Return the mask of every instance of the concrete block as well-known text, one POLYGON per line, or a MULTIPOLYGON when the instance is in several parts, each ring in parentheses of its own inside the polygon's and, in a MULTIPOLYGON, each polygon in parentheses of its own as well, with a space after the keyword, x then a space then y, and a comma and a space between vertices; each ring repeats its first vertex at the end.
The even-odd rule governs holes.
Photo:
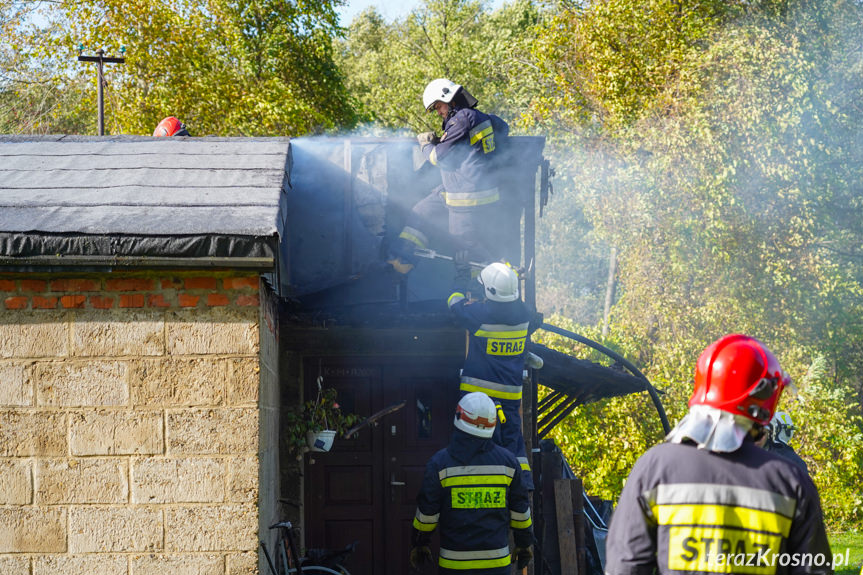
POLYGON ((225 561, 223 556, 218 554, 201 554, 171 555, 152 554, 141 556, 132 557, 132 574, 137 575, 225 575, 225 561))
MULTIPOLYGON (((260 573, 258 562, 258 553, 247 552, 245 553, 239 553, 229 554, 226 558, 226 573, 229 575, 258 575, 260 573)), ((262 571, 266 574, 269 570, 269 567, 266 567, 267 571, 262 571)))
POLYGON ((0 572, 4 575, 31 575, 30 568, 30 559, 27 557, 5 556, 0 556, 0 572))
POLYGON ((168 454, 257 454, 258 440, 258 414, 255 408, 225 408, 219 409, 169 411, 167 415, 166 434, 168 454))
POLYGON ((67 417, 65 413, 40 411, 18 411, 2 410, 0 414, 0 456, 22 457, 35 456, 61 456, 67 454, 67 417))
POLYGON ((26 358, 59 357, 69 355, 68 331, 68 323, 69 317, 66 312, 40 311, 8 311, 0 311, 0 358, 26 358))
POLYGON ((128 462, 122 459, 83 458, 85 459, 55 459, 39 460, 36 465, 35 478, 36 503, 48 505, 66 504, 107 503, 128 503, 128 462))
POLYGON ((0 407, 10 406, 13 407, 24 407, 34 405, 34 394, 32 382, 25 375, 25 364, 17 362, 0 362, 0 407))
POLYGON ((259 465, 257 456, 247 456, 245 457, 233 457, 228 460, 227 493, 227 501, 239 503, 256 503, 258 499, 259 479, 259 465))
POLYGON ((159 310, 144 310, 118 309, 116 310, 89 310, 76 312, 75 320, 72 326, 72 348, 75 356, 148 356, 163 355, 165 350, 164 326, 164 312, 159 310))
POLYGON ((164 535, 162 510, 137 507, 73 507, 69 509, 69 553, 109 553, 161 551, 164 535))
POLYGON ((33 501, 32 465, 30 460, 22 460, 11 459, 7 460, 0 460, 0 505, 30 505, 33 501))
POLYGON ((89 412, 75 413, 71 415, 70 445, 72 456, 103 455, 161 454, 164 450, 163 417, 161 412, 117 411, 102 410, 89 412))
POLYGON ((227 361, 205 358, 189 359, 167 358, 142 360, 135 363, 132 370, 131 379, 133 404, 137 406, 156 407, 177 407, 181 406, 214 407, 224 404, 227 361))
POLYGON ((66 517, 66 510, 47 507, 16 507, 8 508, 0 507, 0 553, 62 553, 67 551, 66 517))
POLYGON ((239 358, 227 360, 227 384, 228 403, 235 406, 239 405, 258 406, 260 379, 260 368, 258 356, 250 358, 239 358))
POLYGON ((128 561, 125 556, 99 555, 46 555, 33 557, 33 575, 128 575, 128 561))
POLYGON ((165 513, 165 546, 167 552, 202 551, 252 551, 257 549, 258 545, 257 533, 258 529, 257 509, 255 505, 218 505, 207 506, 166 508, 165 513))
POLYGON ((258 355, 258 308, 233 309, 221 307, 203 310, 194 309, 173 311, 168 313, 166 321, 166 344, 168 355, 208 355, 213 354, 258 355))
POLYGON ((59 407, 104 406, 121 406, 129 404, 128 363, 120 361, 65 361, 63 362, 40 362, 33 365, 29 370, 36 389, 37 404, 41 406, 59 407))
POLYGON ((206 458, 182 459, 147 459, 135 460, 132 467, 132 502, 138 504, 173 503, 218 503, 225 501, 226 466, 220 459, 206 458))

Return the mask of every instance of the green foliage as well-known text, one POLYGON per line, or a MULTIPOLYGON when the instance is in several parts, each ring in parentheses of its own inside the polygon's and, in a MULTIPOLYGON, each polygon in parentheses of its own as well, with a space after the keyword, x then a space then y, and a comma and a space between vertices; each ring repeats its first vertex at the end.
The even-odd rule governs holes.
POLYGON ((350 91, 361 104, 365 120, 378 128, 419 132, 439 128, 439 117, 424 110, 421 96, 426 84, 432 79, 445 77, 463 85, 480 101, 480 109, 509 117, 530 98, 530 84, 514 80, 525 63, 525 54, 539 16, 538 11, 531 0, 516 0, 490 15, 483 7, 483 2, 476 0, 425 0, 403 21, 387 23, 373 7, 358 15, 350 25, 346 39, 340 44, 339 59, 350 91))
MULTIPOLYGON (((339 70, 333 62, 332 38, 340 33, 334 8, 340 0, 309 2, 262 0, 238 3, 225 0, 179 0, 134 2, 66 0, 46 7, 42 18, 49 23, 46 28, 19 30, 22 43, 32 47, 21 65, 36 69, 46 60, 55 64, 44 79, 53 88, 75 89, 78 98, 88 98, 92 117, 96 66, 75 61, 76 49, 80 42, 88 55, 101 47, 114 56, 125 45, 125 64, 106 65, 106 127, 109 132, 149 134, 161 118, 173 114, 186 122, 193 135, 297 135, 316 133, 354 124, 355 116, 339 70), (87 78, 86 91, 80 80, 87 78)), ((63 123, 51 126, 63 132, 63 123)), ((13 87, 17 98, 21 83, 13 87)))
POLYGON ((282 443, 290 452, 297 456, 301 456, 307 447, 306 438, 307 432, 316 432, 327 429, 337 431, 337 437, 343 435, 346 431, 363 419, 355 414, 343 414, 337 400, 337 391, 333 388, 323 388, 316 400, 307 402, 286 412, 284 416, 282 443))
MULTIPOLYGON (((562 12, 540 36, 536 53, 544 79, 556 88, 537 101, 525 119, 551 130, 551 149, 562 152, 559 169, 568 188, 555 197, 556 221, 584 221, 586 230, 619 249, 619 297, 613 310, 610 340, 662 390, 672 421, 684 413, 695 358, 706 345, 726 332, 746 332, 767 342, 796 381, 806 381, 798 395, 783 399, 800 427, 800 448, 824 497, 827 520, 836 528, 860 524, 859 484, 863 429, 860 417, 863 284, 861 280, 860 145, 863 135, 855 118, 863 92, 858 38, 863 7, 853 2, 818 4, 803 2, 725 3, 698 2, 679 12, 674 2, 621 2, 599 2, 562 12)), ((647 416, 641 398, 626 398, 583 409, 560 437, 592 487, 605 495, 614 494, 632 461, 629 445, 645 448, 653 441, 642 427, 647 416), (610 450, 609 463, 596 463, 604 441, 610 450)), ((583 240, 559 233, 544 240, 576 247, 583 240)))

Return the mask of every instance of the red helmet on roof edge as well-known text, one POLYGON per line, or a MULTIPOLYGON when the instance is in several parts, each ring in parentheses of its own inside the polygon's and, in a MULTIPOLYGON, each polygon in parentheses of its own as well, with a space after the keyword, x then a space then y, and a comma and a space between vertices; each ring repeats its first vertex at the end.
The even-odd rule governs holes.
POLYGON ((756 339, 740 334, 732 334, 720 338, 705 349, 696 363, 694 391, 688 406, 705 405, 746 417, 762 425, 767 425, 774 413, 784 387, 790 384, 790 378, 781 368, 777 359, 765 345, 756 339))
POLYGON ((190 135, 186 128, 185 124, 175 117, 173 116, 169 116, 160 121, 153 133, 154 137, 189 136, 190 135))

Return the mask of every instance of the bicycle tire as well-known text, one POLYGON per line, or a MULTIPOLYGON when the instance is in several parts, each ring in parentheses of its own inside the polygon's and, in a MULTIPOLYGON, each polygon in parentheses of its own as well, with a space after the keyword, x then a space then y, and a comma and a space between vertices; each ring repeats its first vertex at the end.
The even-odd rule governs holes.
MULTIPOLYGON (((312 565, 307 566, 302 566, 302 573, 313 573, 333 575, 351 575, 347 570, 342 571, 338 571, 322 566, 312 565)), ((287 571, 287 575, 293 574, 297 572, 297 568, 292 568, 287 571)))

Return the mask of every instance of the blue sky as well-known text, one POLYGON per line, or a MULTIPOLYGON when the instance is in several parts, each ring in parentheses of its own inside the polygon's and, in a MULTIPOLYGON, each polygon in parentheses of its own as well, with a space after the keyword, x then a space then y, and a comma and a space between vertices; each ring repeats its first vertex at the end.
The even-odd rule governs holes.
MULTIPOLYGON (((365 9, 370 6, 377 6, 379 11, 387 20, 391 21, 403 18, 409 14, 411 10, 421 4, 421 0, 347 0, 346 6, 342 6, 338 11, 342 25, 347 26, 356 15, 365 9)), ((505 0, 487 0, 486 4, 488 8, 495 9, 501 6, 505 0)))

